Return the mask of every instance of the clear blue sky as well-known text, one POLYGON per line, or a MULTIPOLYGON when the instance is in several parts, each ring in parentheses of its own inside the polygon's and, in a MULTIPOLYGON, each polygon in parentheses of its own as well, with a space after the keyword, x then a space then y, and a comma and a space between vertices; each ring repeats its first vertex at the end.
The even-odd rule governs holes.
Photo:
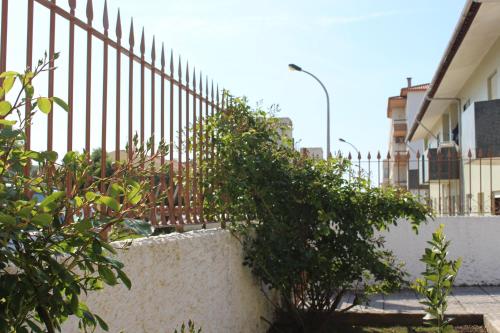
POLYGON ((279 104, 283 115, 292 118, 294 125, 294 135, 302 146, 325 146, 325 99, 322 89, 307 75, 287 71, 287 64, 293 62, 314 73, 324 82, 332 96, 332 149, 350 149, 337 142, 338 136, 348 139, 363 151, 387 150, 389 125, 386 117, 387 97, 398 94, 400 88, 406 84, 406 77, 411 76, 416 84, 430 81, 438 64, 464 5, 464 0, 436 0, 414 1, 388 0, 352 0, 348 1, 328 0, 303 1, 297 0, 256 0, 252 1, 230 0, 167 0, 142 1, 139 7, 137 0, 119 0, 123 13, 133 14, 137 22, 146 26, 148 32, 155 32, 165 43, 201 68, 235 94, 248 96, 252 103, 263 101, 264 105, 279 104))
MULTIPOLYGON (((350 150, 348 146, 339 143, 336 138, 343 137, 365 151, 387 150, 389 124, 386 117, 387 97, 398 94, 406 82, 405 77, 412 76, 414 84, 425 83, 431 80, 460 14, 465 0, 430 0, 412 1, 390 0, 320 0, 310 1, 288 0, 150 0, 146 1, 128 0, 108 0, 113 28, 117 6, 121 7, 124 32, 128 32, 129 17, 133 15, 137 34, 144 25, 148 44, 153 34, 169 48, 213 79, 236 95, 246 95, 254 105, 261 100, 264 105, 279 104, 282 110, 280 115, 290 117, 294 123, 294 136, 301 146, 325 146, 326 110, 324 93, 315 81, 302 73, 288 71, 287 64, 293 62, 314 73, 325 83, 332 97, 332 149, 350 150)), ((95 25, 100 25, 104 0, 95 0, 95 25)), ((78 16, 83 17, 86 0, 78 2, 78 16)), ((45 33, 48 25, 44 19, 44 25, 36 25, 38 33, 45 33)), ((11 41, 25 41, 24 33, 19 29, 19 39, 13 34, 11 41)), ((66 52, 67 38, 62 36, 63 45, 55 45, 66 52)), ((77 53, 77 64, 84 60, 84 51, 77 53)), ((55 75, 66 76, 64 67, 55 75)), ((60 0, 61 6, 67 9, 67 1, 60 0)), ((24 61, 10 56, 9 61, 24 61)), ((26 15, 21 9, 19 15, 26 15)))

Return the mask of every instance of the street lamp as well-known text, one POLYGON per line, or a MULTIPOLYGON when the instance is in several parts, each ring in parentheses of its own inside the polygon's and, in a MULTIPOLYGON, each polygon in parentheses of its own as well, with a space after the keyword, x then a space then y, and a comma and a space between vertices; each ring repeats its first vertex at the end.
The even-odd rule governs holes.
POLYGON ((342 138, 339 138, 339 141, 347 144, 354 148, 355 150, 358 154, 359 155, 360 155, 360 151, 358 150, 356 146, 342 138))
POLYGON ((312 77, 320 84, 324 91, 326 95, 327 101, 327 154, 327 158, 331 158, 330 141, 330 101, 328 92, 325 86, 316 76, 309 72, 294 64, 289 64, 288 66, 290 71, 296 71, 303 72, 311 76, 312 77))

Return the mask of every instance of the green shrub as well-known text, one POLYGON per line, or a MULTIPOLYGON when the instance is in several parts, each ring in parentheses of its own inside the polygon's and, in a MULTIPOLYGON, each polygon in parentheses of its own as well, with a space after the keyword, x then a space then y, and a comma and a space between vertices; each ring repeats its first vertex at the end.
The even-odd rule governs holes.
POLYGON ((58 98, 34 98, 33 80, 41 73, 50 70, 46 58, 32 71, 28 70, 24 73, 9 72, 1 74, 3 86, 0 90, 0 97, 5 96, 15 84, 22 86, 17 98, 12 104, 8 101, 0 101, 0 122, 3 126, 0 131, 0 239, 0 332, 51 332, 60 331, 62 323, 70 316, 75 315, 80 319, 79 326, 85 330, 94 328, 98 324, 104 331, 108 329, 104 320, 92 312, 80 299, 82 293, 102 289, 104 284, 112 286, 122 282, 129 289, 132 284, 123 270, 123 264, 114 258, 115 251, 105 238, 111 228, 125 224, 133 228, 140 225, 129 216, 148 216, 153 202, 147 194, 153 192, 147 171, 137 167, 137 161, 145 157, 144 149, 136 146, 133 160, 116 164, 115 173, 104 179, 93 179, 94 166, 88 155, 70 151, 60 161, 56 152, 39 152, 26 149, 24 131, 35 113, 40 111, 45 114, 52 112, 55 104, 67 111, 67 105, 58 98), (106 193, 101 193, 98 188, 101 181, 111 185, 106 193), (32 113, 25 119, 24 113, 27 102, 31 107, 32 113))
POLYGON ((430 247, 425 249, 425 253, 420 260, 427 265, 422 279, 417 279, 413 287, 419 293, 425 298, 421 303, 426 306, 426 313, 424 320, 428 323, 437 327, 439 333, 443 333, 450 320, 445 317, 447 306, 447 298, 452 290, 453 284, 461 264, 461 258, 453 261, 447 259, 450 242, 446 240, 446 237, 443 231, 445 225, 441 224, 439 228, 433 233, 432 238, 429 242, 430 247))
POLYGON ((215 134, 214 144, 218 162, 209 168, 205 193, 207 213, 222 220, 237 222, 230 225, 243 242, 246 254, 245 262, 264 283, 279 292, 281 299, 277 306, 278 320, 292 324, 283 331, 292 332, 316 332, 325 328, 332 313, 340 310, 341 301, 348 291, 355 291, 357 304, 369 293, 392 291, 403 283, 405 274, 390 252, 383 247, 384 240, 376 233, 397 224, 398 218, 407 218, 415 227, 428 216, 429 211, 408 192, 392 188, 381 189, 370 187, 367 181, 349 174, 349 162, 341 158, 319 161, 301 156, 288 145, 279 145, 278 122, 261 110, 254 111, 241 99, 233 99, 226 112, 215 116, 210 127, 215 134))
POLYGON ((188 323, 187 327, 183 322, 180 329, 180 331, 178 331, 177 329, 173 332, 176 333, 201 333, 203 329, 199 328, 197 330, 193 321, 189 320, 188 323))

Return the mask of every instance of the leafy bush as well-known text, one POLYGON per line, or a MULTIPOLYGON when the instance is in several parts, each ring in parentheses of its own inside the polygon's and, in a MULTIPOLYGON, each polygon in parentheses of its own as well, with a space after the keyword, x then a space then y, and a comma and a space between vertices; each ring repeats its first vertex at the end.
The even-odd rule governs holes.
POLYGON ((420 260, 427 265, 422 279, 417 279, 413 288, 425 298, 421 303, 426 306, 426 315, 424 318, 428 323, 437 327, 439 333, 444 332, 446 327, 451 320, 444 317, 447 309, 447 298, 452 290, 453 284, 461 264, 461 258, 453 261, 447 259, 450 242, 446 240, 446 237, 443 231, 445 225, 441 224, 439 228, 432 234, 432 240, 428 242, 430 247, 425 249, 425 253, 420 260))
POLYGON ((174 333, 201 333, 203 329, 199 328, 197 330, 193 321, 189 320, 188 323, 187 327, 183 322, 180 329, 180 331, 175 330, 174 333))
POLYGON ((49 70, 47 59, 39 62, 35 70, 22 73, 8 72, 0 75, 4 80, 0 93, 2 98, 16 83, 22 87, 14 103, 0 101, 0 122, 3 126, 0 131, 0 231, 0 332, 51 332, 60 331, 62 322, 74 314, 80 319, 79 326, 83 329, 94 328, 98 323, 104 330, 108 329, 104 320, 92 312, 80 299, 81 293, 102 289, 104 284, 115 285, 121 282, 130 289, 131 283, 124 271, 122 263, 113 258, 115 251, 105 238, 111 228, 124 224, 133 227, 137 223, 129 217, 149 216, 153 203, 148 193, 153 192, 147 168, 139 168, 137 164, 145 159, 145 152, 138 147, 134 149, 134 160, 116 164, 114 173, 105 179, 93 179, 94 166, 87 153, 68 152, 60 162, 57 153, 51 151, 39 152, 26 149, 24 130, 38 110, 45 114, 53 112, 53 105, 58 104, 63 110, 68 107, 61 99, 40 97, 35 99, 32 81, 41 73, 49 70), (99 192, 100 181, 110 185, 106 193, 99 192), (24 119, 24 106, 30 105, 32 112, 24 119))
POLYGON ((236 222, 231 225, 243 242, 246 253, 245 263, 267 285, 279 292, 278 321, 290 323, 284 330, 288 332, 314 332, 323 330, 334 312, 349 310, 340 308, 344 294, 351 290, 356 292, 356 305, 369 293, 392 291, 404 282, 404 272, 396 263, 392 253, 383 247, 384 240, 376 233, 397 224, 398 218, 407 218, 415 227, 429 215, 428 210, 407 192, 392 188, 371 188, 366 180, 349 175, 349 162, 341 158, 319 161, 301 156, 288 145, 279 145, 279 122, 261 110, 254 111, 241 99, 233 99, 226 112, 215 116, 211 125, 218 162, 209 168, 205 195, 207 212, 226 221, 236 222))

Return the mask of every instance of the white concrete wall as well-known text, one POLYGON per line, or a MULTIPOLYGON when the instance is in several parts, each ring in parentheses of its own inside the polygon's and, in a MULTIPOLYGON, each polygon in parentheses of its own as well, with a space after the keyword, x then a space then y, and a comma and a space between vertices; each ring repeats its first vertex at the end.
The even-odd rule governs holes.
POLYGON ((451 244, 449 250, 449 258, 455 258, 462 257, 463 263, 456 281, 456 285, 500 285, 500 217, 442 217, 421 226, 417 236, 412 230, 410 223, 401 220, 398 227, 391 228, 389 232, 385 232, 384 236, 387 242, 386 247, 394 251, 397 257, 406 263, 406 268, 412 281, 421 275, 425 267, 419 260, 427 246, 426 242, 431 239, 431 234, 439 227, 440 222, 445 225, 444 231, 451 244))
MULTIPOLYGON (((237 332, 246 333, 265 332, 269 326, 261 319, 261 315, 272 322, 273 308, 260 291, 260 285, 248 268, 242 265, 243 257, 241 245, 228 231, 216 230, 202 230, 179 234, 173 234, 134 241, 128 249, 119 251, 119 258, 125 265, 125 270, 133 283, 130 291, 122 286, 109 287, 88 296, 87 304, 109 324, 110 332, 117 333, 122 331, 131 333, 152 332, 172 333, 183 321, 194 320, 197 326, 201 326, 204 333, 237 332)), ((74 319, 63 327, 63 332, 78 332, 74 319)))

